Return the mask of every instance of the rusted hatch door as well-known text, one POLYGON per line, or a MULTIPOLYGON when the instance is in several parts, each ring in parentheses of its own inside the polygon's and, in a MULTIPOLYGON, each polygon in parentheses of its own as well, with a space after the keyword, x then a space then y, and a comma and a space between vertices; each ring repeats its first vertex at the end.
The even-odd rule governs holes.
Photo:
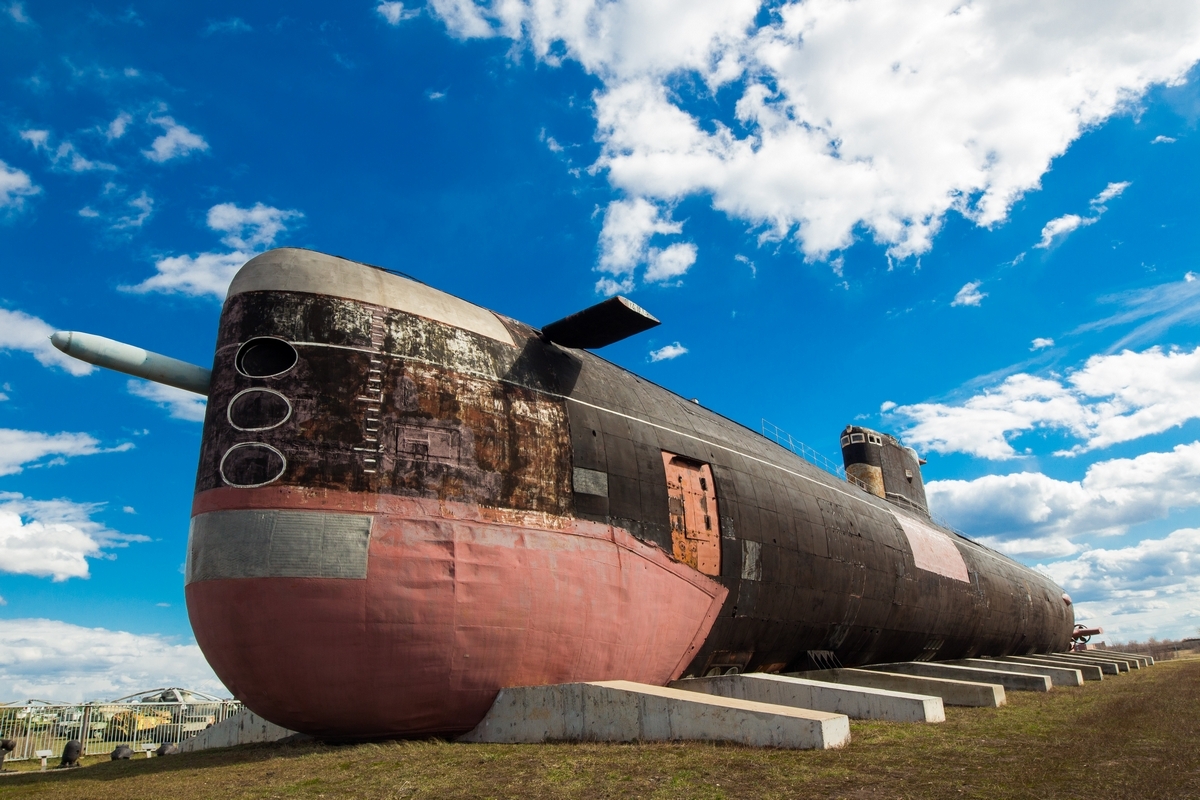
POLYGON ((705 575, 720 575, 720 536, 716 494, 710 465, 663 451, 663 458, 666 471, 674 558, 693 567, 705 575))

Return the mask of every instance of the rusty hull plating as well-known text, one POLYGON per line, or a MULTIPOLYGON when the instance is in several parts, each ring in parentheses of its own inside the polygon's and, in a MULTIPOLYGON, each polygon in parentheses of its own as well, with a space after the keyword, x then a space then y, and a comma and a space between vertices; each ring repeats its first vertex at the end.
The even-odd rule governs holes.
POLYGON ((834 657, 840 664, 1063 651, 1070 641, 1074 615, 1051 580, 903 508, 839 481, 753 432, 588 353, 551 344, 531 328, 382 269, 308 251, 279 248, 252 259, 235 278, 222 313, 196 486, 186 577, 188 609, 199 645, 226 686, 265 718, 299 731, 351 738, 461 732, 474 727, 503 686, 614 679, 657 683, 715 671, 799 669, 834 657))

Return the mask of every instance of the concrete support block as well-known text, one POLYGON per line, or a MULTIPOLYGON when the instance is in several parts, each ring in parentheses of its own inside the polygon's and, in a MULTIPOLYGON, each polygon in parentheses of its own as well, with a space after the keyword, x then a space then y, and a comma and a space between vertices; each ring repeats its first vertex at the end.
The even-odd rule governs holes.
POLYGON ((1052 684, 1050 677, 1038 674, 997 670, 928 662, 902 662, 890 664, 874 665, 865 668, 871 670, 930 677, 998 684, 1004 687, 1006 691, 1026 691, 1045 692, 1051 690, 1052 684))
POLYGON ((845 746, 850 740, 849 719, 844 715, 701 694, 695 692, 623 681, 605 681, 502 689, 483 721, 458 741, 502 743, 538 743, 550 741, 652 741, 694 740, 727 741, 748 745, 796 749, 827 749, 845 746))
POLYGON ((1118 673, 1131 671, 1129 663, 1123 659, 1085 655, 1079 654, 1067 653, 1060 656, 1072 662, 1099 664, 1114 664, 1118 669, 1118 673))
POLYGON ((865 669, 843 668, 838 669, 797 673, 793 676, 809 679, 935 696, 940 697, 945 705, 988 707, 998 707, 1006 704, 1005 688, 998 684, 891 673, 865 669))
POLYGON ((1036 655, 1038 656, 1008 656, 998 660, 1015 663, 1047 665, 1078 669, 1086 681, 1093 680, 1102 680, 1105 673, 1116 675, 1118 671, 1115 665, 1094 665, 1055 656, 1036 655))
POLYGON ((178 746, 181 753, 248 744, 272 742, 296 735, 296 732, 271 723, 247 709, 198 733, 195 737, 181 741, 178 746))
POLYGON ((751 673, 679 680, 671 684, 673 688, 738 699, 844 714, 853 719, 885 720, 903 722, 943 722, 945 718, 941 697, 859 686, 850 686, 772 674, 751 673))
POLYGON ((1076 658, 1080 660, 1095 661, 1104 661, 1115 662, 1126 667, 1125 671, 1142 668, 1141 661, 1135 656, 1123 653, 1110 653, 1098 650, 1096 651, 1087 651, 1065 654, 1071 658, 1076 658))
POLYGON ((963 659, 949 662, 936 662, 969 667, 1042 675, 1049 677, 1054 686, 1079 686, 1083 685, 1084 680, 1080 670, 1070 667, 1063 667, 1029 664, 1020 664, 990 659, 963 659))

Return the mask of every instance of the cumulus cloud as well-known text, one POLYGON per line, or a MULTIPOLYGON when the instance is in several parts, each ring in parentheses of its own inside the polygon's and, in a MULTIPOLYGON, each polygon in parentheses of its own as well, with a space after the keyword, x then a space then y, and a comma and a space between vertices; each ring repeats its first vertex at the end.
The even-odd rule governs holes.
POLYGON ((97 699, 110 700, 138 691, 160 686, 181 686, 225 697, 230 694, 216 677, 195 644, 178 642, 169 637, 153 634, 138 634, 101 628, 90 628, 50 619, 0 619, 0 681, 11 695, 23 698, 37 697, 66 702, 78 702, 97 699))
POLYGON ((963 452, 984 458, 1002 460, 1019 457, 1010 441, 1021 434, 1038 429, 1063 431, 1083 441, 1058 456, 1088 451, 1166 431, 1200 415, 1200 406, 1194 400, 1200 393, 1200 346, 1190 352, 1154 347, 1139 353, 1127 350, 1115 355, 1091 356, 1082 368, 1062 378, 1043 378, 1020 372, 960 403, 922 403, 895 407, 894 413, 915 423, 903 434, 910 445, 943 453, 963 452))
POLYGON ((93 366, 68 356, 55 348, 51 343, 49 337, 57 330, 41 319, 17 310, 0 309, 0 350, 20 351, 32 354, 43 366, 60 368, 73 375, 80 376, 89 374, 94 370, 93 366))
POLYGON ((281 232, 286 230, 286 221, 303 216, 300 212, 293 210, 283 210, 257 203, 252 208, 241 208, 232 203, 223 203, 211 207, 207 214, 207 224, 211 230, 225 234, 221 241, 228 246, 238 250, 251 251, 270 246, 281 232))
POLYGON ((689 352, 687 348, 682 346, 678 341, 658 349, 652 350, 649 354, 649 360, 655 362, 674 359, 689 352))
POLYGON ((89 577, 89 565, 87 559, 105 556, 105 551, 126 546, 131 542, 149 541, 148 537, 112 531, 92 518, 104 504, 76 503, 65 499, 33 500, 16 493, 0 493, 0 571, 52 578, 55 582, 89 577))
POLYGON ((1053 347, 1055 343, 1054 339, 1050 338, 1037 337, 1032 340, 1030 348, 1031 351, 1041 350, 1046 348, 1053 347))
POLYGON ((17 168, 11 167, 4 161, 0 159, 0 209, 19 210, 23 208, 26 199, 39 193, 42 189, 35 185, 28 174, 17 168))
POLYGON ((403 2, 381 2, 375 7, 375 11, 391 26, 397 26, 403 21, 419 15, 419 10, 406 10, 403 2))
POLYGON ((644 274, 644 280, 648 283, 665 283, 681 277, 685 274, 695 262, 697 257, 697 249, 695 245, 690 243, 675 243, 662 250, 652 250, 649 254, 649 265, 644 274))
POLYGON ((165 385, 131 378, 127 384, 127 390, 135 396, 149 400, 168 410, 171 417, 188 421, 203 422, 206 406, 206 399, 188 391, 165 385))
POLYGON ((159 292, 201 296, 210 295, 223 300, 233 277, 243 264, 259 252, 274 245, 277 237, 287 230, 288 221, 303 217, 302 213, 292 210, 284 210, 257 203, 251 208, 243 208, 231 203, 222 203, 209 209, 206 219, 208 227, 215 232, 223 234, 220 241, 232 250, 225 252, 213 252, 163 257, 156 262, 156 274, 134 286, 121 288, 138 293, 159 292))
POLYGON ((0 475, 18 474, 27 467, 60 464, 70 457, 125 451, 133 448, 132 442, 109 448, 102 447, 99 441, 87 434, 66 432, 51 434, 33 431, 0 428, 0 475))
POLYGON ((1200 442, 1176 446, 1172 451, 1146 453, 1136 457, 1101 461, 1090 465, 1081 481, 1061 481, 1037 472, 985 476, 977 479, 932 481, 926 487, 931 507, 956 526, 985 538, 988 543, 1008 553, 1046 557, 1068 555, 1079 549, 1070 542, 1096 535, 1124 534, 1131 526, 1166 517, 1171 510, 1200 506, 1200 442))
MULTIPOLYGON (((682 229, 682 224, 674 221, 659 207, 640 197, 610 202, 606 210, 599 242, 600 254, 597 268, 614 276, 624 283, 617 284, 611 279, 602 279, 597 287, 609 295, 632 286, 632 275, 638 266, 661 256, 661 251, 652 251, 648 244, 653 236, 659 234, 678 234, 682 229), (621 286, 611 292, 604 287, 621 286)), ((662 268, 658 268, 657 261, 652 266, 661 275, 686 260, 687 251, 677 251, 662 268)), ((690 250, 692 258, 682 269, 686 271, 695 257, 694 245, 690 250)))
POLYGON ((1163 135, 1157 135, 1151 142, 1152 144, 1173 143, 1177 142, 1175 138, 1163 135))
POLYGON ((593 97, 601 154, 595 168, 606 170, 612 186, 629 196, 670 203, 688 195, 709 195, 715 208, 759 228, 764 238, 792 238, 808 258, 823 258, 850 245, 860 229, 901 259, 927 251, 947 212, 955 211, 980 225, 998 224, 1021 194, 1037 187, 1049 164, 1085 130, 1126 108, 1152 84, 1180 81, 1200 56, 1200 6, 1162 1, 1136 7, 1114 0, 1097 4, 936 0, 903 4, 877 0, 813 0, 785 2, 764 13, 758 0, 568 0, 558 3, 431 0, 431 7, 455 37, 511 37, 548 64, 573 59, 603 83, 593 97), (722 86, 736 98, 732 113, 710 99, 722 86))
POLYGON ((152 141, 150 149, 142 151, 145 158, 158 163, 163 163, 173 159, 183 157, 193 152, 205 152, 210 147, 203 137, 191 131, 184 126, 179 124, 170 116, 150 117, 150 122, 163 128, 163 133, 152 141))
POLYGON ((965 284, 956 294, 950 306, 971 306, 976 307, 980 306, 983 299, 988 294, 979 292, 982 281, 973 281, 965 284))

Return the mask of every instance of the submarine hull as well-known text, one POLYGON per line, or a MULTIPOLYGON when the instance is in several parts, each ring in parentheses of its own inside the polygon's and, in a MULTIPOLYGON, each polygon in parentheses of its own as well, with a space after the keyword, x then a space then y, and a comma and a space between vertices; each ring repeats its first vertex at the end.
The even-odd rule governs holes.
POLYGON ((390 272, 318 253, 282 248, 254 258, 236 276, 222 312, 197 479, 187 567, 187 601, 198 643, 226 686, 265 718, 299 731, 348 738, 452 733, 473 728, 504 686, 618 678, 659 684, 680 676, 732 671, 784 671, 821 665, 1065 651, 1074 617, 1061 589, 1046 577, 930 521, 833 477, 760 435, 588 353, 554 345, 527 326, 390 272))

